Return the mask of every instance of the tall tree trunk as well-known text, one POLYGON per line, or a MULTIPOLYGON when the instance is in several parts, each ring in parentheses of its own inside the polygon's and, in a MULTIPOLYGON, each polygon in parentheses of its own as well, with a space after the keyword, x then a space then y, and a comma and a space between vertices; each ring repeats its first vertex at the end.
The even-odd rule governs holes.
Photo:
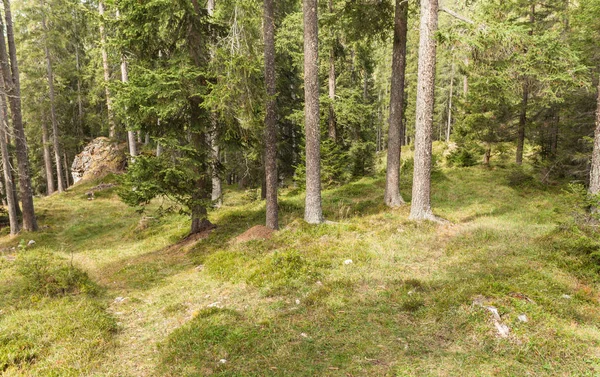
MULTIPOLYGON (((6 137, 8 120, 6 111, 6 107, 4 103, 0 107, 0 149, 2 161, 4 184, 6 194, 7 212, 8 210, 10 229, 10 234, 13 235, 17 234, 20 230, 17 208, 16 198, 14 194, 15 188, 12 172, 12 168, 9 156, 10 156, 6 137)), ((0 80, 0 88, 3 92, 5 89, 4 80, 0 80)), ((3 96, 1 96, 0 101, 4 102, 3 96)))
POLYGON ((405 203, 400 193, 401 146, 403 137, 403 129, 402 125, 404 116, 405 84, 406 56, 408 9, 408 5, 406 1, 396 0, 393 52, 390 103, 387 161, 385 194, 384 199, 387 206, 392 207, 398 207, 405 203))
MULTIPOLYGON (((211 172, 212 185, 211 200, 216 207, 220 207, 222 204, 222 181, 218 170, 220 163, 220 148, 218 144, 218 119, 217 114, 213 111, 210 112, 210 130, 208 134, 210 149, 211 147, 211 164, 210 168, 211 172)), ((215 0, 208 0, 207 5, 207 11, 210 17, 214 17, 215 4, 215 0)), ((214 35, 211 35, 211 39, 210 56, 211 60, 214 60, 215 50, 215 39, 214 35)))
POLYGON ((63 148, 63 168, 65 176, 65 184, 66 184, 65 188, 66 190, 69 186, 70 188, 70 172, 68 166, 69 166, 68 161, 68 159, 66 151, 63 148))
POLYGON ((55 190, 53 174, 51 153, 49 140, 48 133, 48 129, 46 121, 42 113, 42 119, 41 123, 42 127, 42 135, 43 153, 45 172, 47 183, 47 195, 51 195, 55 190))
POLYGON ((57 182, 58 192, 61 193, 65 190, 64 183, 64 176, 61 152, 60 148, 58 124, 55 105, 55 95, 53 77, 52 63, 47 41, 46 39, 48 32, 44 16, 42 18, 42 28, 46 34, 44 42, 44 48, 46 60, 47 74, 47 78, 49 90, 50 112, 53 133, 52 137, 55 159, 55 163, 57 174, 57 182))
MULTIPOLYGON (((336 90, 336 81, 335 58, 335 39, 332 34, 332 45, 330 50, 329 59, 328 94, 330 101, 329 108, 328 131, 328 137, 335 142, 337 138, 337 134, 335 114, 334 105, 336 90)), ((328 9, 330 13, 333 13, 333 0, 328 0, 328 9)))
POLYGON ((452 62, 451 74, 450 91, 449 93, 448 110, 447 126, 446 133, 446 140, 447 144, 450 140, 450 138, 452 123, 452 110, 453 100, 454 78, 455 66, 452 62))
MULTIPOLYGON (((137 148, 135 131, 129 130, 127 132, 128 138, 128 142, 129 150, 131 157, 137 156, 137 148)), ((121 66, 121 70, 122 82, 127 84, 128 80, 128 71, 127 62, 124 56, 122 56, 121 66)))
POLYGON ((595 124, 594 143, 591 166, 589 191, 591 195, 595 195, 600 194, 600 76, 599 78, 597 100, 596 119, 595 124))
POLYGON ((527 121, 527 110, 529 94, 528 85, 526 81, 523 85, 523 90, 519 120, 517 134, 516 163, 521 166, 523 159, 523 155, 525 135, 525 129, 527 121))
MULTIPOLYGON (((517 134, 517 145, 515 162, 519 165, 521 165, 523 161, 523 156, 525 137, 525 131, 527 120, 527 112, 529 96, 529 79, 526 75, 522 77, 523 83, 523 89, 520 113, 517 134)), ((530 8, 530 30, 528 34, 532 36, 534 32, 535 16, 535 2, 532 2, 530 8)), ((524 52, 527 53, 527 47, 524 52)))
MULTIPOLYGON (((19 73, 12 21, 12 16, 9 0, 3 0, 5 9, 6 27, 6 31, 10 61, 10 68, 8 65, 8 60, 6 50, 6 46, 4 38, 0 38, 0 59, 2 62, 2 69, 7 90, 7 96, 9 99, 13 121, 13 131, 14 135, 19 176, 19 186, 21 199, 22 203, 23 229, 27 231, 34 231, 38 230, 37 221, 35 215, 29 165, 27 146, 22 118, 21 107, 21 99, 19 73)), ((0 25, 0 30, 3 30, 3 25, 0 25)))
POLYGON ((109 86, 110 78, 110 72, 108 59, 108 55, 106 45, 106 36, 104 22, 104 3, 99 0, 98 7, 101 20, 100 21, 99 26, 101 41, 101 50, 103 66, 104 79, 107 113, 109 125, 109 138, 116 138, 116 125, 113 112, 112 105, 112 99, 109 86))
POLYGON ((277 150, 277 144, 276 83, 275 58, 275 45, 274 0, 265 0, 264 5, 264 31, 265 53, 265 77, 267 96, 265 123, 265 171, 266 193, 266 226, 275 230, 279 228, 278 219, 278 191, 277 150))
MULTIPOLYGON (((463 96, 466 98, 468 94, 469 87, 468 80, 468 76, 465 72, 465 74, 463 77, 463 96)), ((467 69, 469 65, 469 59, 468 57, 464 59, 465 69, 467 69)))
POLYGON ((319 87, 318 78, 319 71, 318 56, 318 19, 317 14, 318 0, 303 0, 304 36, 304 73, 305 95, 305 129, 306 135, 305 139, 306 161, 306 180, 305 221, 312 224, 318 224, 324 221, 322 213, 321 198, 320 153, 319 87))
POLYGON ((431 209, 431 179, 433 119, 435 80, 436 54, 436 44, 435 35, 437 31, 438 15, 438 0, 421 0, 421 7, 420 36, 418 63, 418 75, 416 109, 414 169, 410 219, 417 220, 436 220, 431 209))

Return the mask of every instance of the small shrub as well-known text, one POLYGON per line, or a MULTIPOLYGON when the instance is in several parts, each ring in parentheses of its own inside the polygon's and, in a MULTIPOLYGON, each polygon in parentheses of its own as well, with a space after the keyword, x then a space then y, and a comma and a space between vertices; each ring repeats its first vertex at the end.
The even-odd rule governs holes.
POLYGON ((16 270, 21 279, 20 289, 26 293, 43 295, 55 297, 69 295, 74 295, 82 293, 93 294, 97 293, 97 286, 92 282, 87 274, 65 261, 58 259, 48 252, 34 251, 22 255, 17 259, 16 266, 16 270))
POLYGON ((446 157, 446 162, 448 166, 453 167, 451 166, 462 167, 468 167, 473 166, 477 164, 477 159, 476 161, 475 153, 469 149, 464 147, 460 147, 450 153, 446 157))
POLYGON ((514 166, 510 171, 507 176, 508 181, 508 185, 512 187, 522 188, 527 187, 534 187, 538 185, 538 183, 532 175, 526 172, 523 168, 519 166, 514 166))

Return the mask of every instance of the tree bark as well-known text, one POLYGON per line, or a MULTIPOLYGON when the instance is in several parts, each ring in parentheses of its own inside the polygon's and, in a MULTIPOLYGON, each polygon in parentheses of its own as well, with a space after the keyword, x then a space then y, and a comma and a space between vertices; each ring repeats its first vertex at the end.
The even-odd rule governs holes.
POLYGON ((521 106, 517 134, 517 140, 516 157, 515 162, 519 165, 521 165, 523 160, 523 155, 525 135, 525 129, 527 121, 527 110, 529 94, 528 85, 526 81, 523 85, 523 90, 521 106))
MULTIPOLYGON (((527 76, 523 76, 523 89, 521 106, 519 120, 517 135, 517 141, 516 156, 515 160, 516 164, 521 165, 523 161, 523 154, 525 138, 525 131, 527 120, 527 111, 529 96, 529 79, 527 76)), ((530 15, 529 13, 531 29, 528 34, 532 36, 534 32, 535 16, 535 3, 532 3, 530 9, 530 15)), ((527 47, 524 52, 527 53, 527 47)))
MULTIPOLYGON (((335 100, 336 88, 336 81, 335 58, 335 39, 332 34, 332 45, 330 50, 329 59, 328 93, 329 99, 330 99, 329 108, 328 133, 328 137, 335 142, 337 138, 337 134, 335 114, 334 104, 335 100)), ((333 13, 333 0, 328 0, 328 9, 330 13, 333 13)))
POLYGON ((317 0, 303 0, 304 36, 304 73, 305 95, 305 118, 306 180, 305 221, 311 224, 318 224, 324 221, 322 213, 321 198, 320 155, 319 82, 318 81, 319 68, 318 59, 318 19, 317 12, 318 4, 317 0))
POLYGON ((446 133, 446 142, 449 143, 450 139, 451 130, 452 124, 452 112, 453 100, 454 78, 455 66, 452 62, 451 74, 450 91, 449 93, 448 110, 447 126, 446 133))
POLYGON ((403 129, 402 125, 404 116, 405 84, 406 56, 408 10, 408 6, 407 2, 396 0, 393 52, 390 103, 386 178, 385 194, 384 195, 385 204, 390 207, 398 207, 405 203, 400 193, 401 146, 403 137, 403 129))
POLYGON ((58 192, 61 193, 65 190, 64 181, 64 176, 61 152, 60 148, 58 123, 56 114, 55 101, 54 79, 53 76, 52 63, 47 41, 47 32, 48 32, 44 16, 42 18, 42 27, 45 33, 46 33, 44 43, 44 50, 46 59, 47 77, 49 91, 50 109, 50 113, 53 133, 52 138, 57 176, 57 184, 58 192))
MULTIPOLYGON (((21 106, 21 99, 19 73, 12 21, 12 16, 9 0, 3 0, 4 4, 6 24, 6 31, 10 61, 10 66, 9 68, 4 37, 0 39, 0 59, 2 62, 2 69, 6 84, 7 94, 10 104, 13 123, 13 131, 14 135, 19 176, 19 186, 22 205, 23 229, 27 231, 37 231, 38 227, 35 215, 31 182, 27 145, 22 119, 21 106)), ((0 31, 4 28, 0 23, 0 31)))
POLYGON ((595 126, 594 141, 594 145, 593 149, 591 167, 590 177, 589 194, 596 195, 600 193, 600 78, 599 78, 597 98, 597 105, 595 126))
MULTIPOLYGON (((220 148, 218 144, 218 119, 217 114, 213 111, 210 112, 210 130, 207 135, 209 139, 209 145, 211 149, 211 165, 210 165, 212 185, 211 200, 216 208, 222 206, 222 181, 218 169, 220 162, 220 148)), ((215 0, 208 0, 207 5, 207 12, 211 18, 214 16, 215 4, 215 0)), ((214 35, 211 35, 212 40, 211 44, 210 53, 211 60, 214 60, 215 50, 215 44, 214 35)))
MULTIPOLYGON (((6 137, 8 120, 6 110, 4 103, 0 107, 0 150, 2 157, 3 176, 6 195, 7 211, 8 211, 10 228, 10 234, 13 235, 17 234, 20 230, 18 215, 16 198, 14 194, 15 188, 12 172, 12 168, 9 156, 10 156, 6 137)), ((0 90, 4 91, 5 89, 4 80, 0 80, 0 90)), ((0 96, 0 101, 4 102, 4 96, 0 96)))
POLYGON ((275 60, 275 23, 274 0, 265 0, 264 5, 264 27, 265 57, 265 77, 267 96, 265 123, 265 171, 266 193, 266 226, 275 230, 279 229, 278 218, 278 180, 277 157, 277 132, 276 83, 275 60))
MULTIPOLYGON (((129 130, 127 131, 128 139, 128 144, 131 157, 137 156, 137 148, 135 131, 129 130)), ((122 56, 121 67, 121 74, 123 83, 128 83, 128 73, 127 62, 124 56, 122 56)))
POLYGON ((70 187, 70 174, 67 154, 65 150, 63 148, 63 168, 65 176, 65 188, 66 190, 69 186, 70 187))
POLYGON ((42 134, 43 154, 44 160, 45 172, 47 183, 47 195, 51 195, 55 190, 53 175, 52 166, 52 162, 50 146, 46 121, 42 114, 41 126, 42 124, 42 134))
POLYGON ((108 59, 108 55, 106 47, 106 36, 103 17, 104 17, 104 4, 101 0, 98 4, 99 13, 101 19, 99 24, 99 28, 101 40, 101 51, 102 57, 104 78, 107 113, 109 125, 109 138, 115 138, 116 134, 116 127, 112 105, 112 99, 109 86, 110 78, 110 72, 108 59))
POLYGON ((416 112, 414 164, 414 170, 410 219, 417 220, 436 220, 431 209, 431 181, 432 147, 433 116, 434 102, 436 55, 436 44, 435 35, 437 31, 438 15, 438 0, 421 0, 421 7, 420 36, 418 63, 418 74, 416 112))

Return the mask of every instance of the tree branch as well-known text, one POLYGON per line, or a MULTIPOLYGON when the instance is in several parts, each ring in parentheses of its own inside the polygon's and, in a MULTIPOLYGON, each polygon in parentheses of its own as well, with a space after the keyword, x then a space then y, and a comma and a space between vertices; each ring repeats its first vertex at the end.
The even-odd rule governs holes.
POLYGON ((440 7, 439 10, 448 14, 466 23, 473 25, 475 24, 474 21, 471 20, 457 13, 452 10, 442 7, 440 7))

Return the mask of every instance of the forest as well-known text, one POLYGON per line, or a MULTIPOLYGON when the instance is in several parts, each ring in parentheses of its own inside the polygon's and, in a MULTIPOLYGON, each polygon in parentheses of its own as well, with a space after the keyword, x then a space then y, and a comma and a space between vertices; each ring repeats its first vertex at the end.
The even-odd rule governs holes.
POLYGON ((0 376, 598 376, 600 370, 600 0, 0 0, 0 376))

